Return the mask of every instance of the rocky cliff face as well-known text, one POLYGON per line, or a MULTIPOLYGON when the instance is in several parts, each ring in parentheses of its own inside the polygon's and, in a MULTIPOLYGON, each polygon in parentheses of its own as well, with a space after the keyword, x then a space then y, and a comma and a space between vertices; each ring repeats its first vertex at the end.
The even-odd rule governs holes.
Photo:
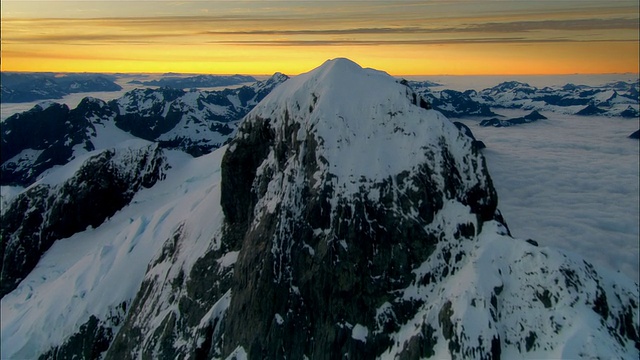
POLYGON ((308 356, 334 358, 347 354, 351 358, 372 358, 394 343, 387 333, 398 323, 377 323, 376 310, 386 303, 391 304, 387 310, 401 317, 412 317, 419 304, 391 295, 410 285, 413 280, 412 270, 432 257, 444 234, 434 223, 445 207, 455 203, 467 208, 469 216, 451 223, 449 230, 460 239, 471 236, 496 214, 497 198, 482 159, 452 124, 435 112, 422 109, 414 104, 415 92, 378 72, 363 70, 347 60, 335 60, 325 64, 311 75, 297 80, 299 87, 290 92, 277 92, 248 116, 223 161, 222 206, 229 224, 234 227, 232 236, 243 238, 242 248, 236 265, 224 348, 228 352, 240 345, 253 356, 284 357, 308 356), (378 87, 386 81, 385 91, 362 99, 356 95, 366 86, 378 87), (395 164, 388 164, 388 150, 401 148, 405 158, 395 164), (224 194, 233 187, 251 197, 225 199, 224 194), (355 325, 367 334, 352 337, 355 325), (237 174, 237 168, 254 169, 237 174), (256 331, 269 336, 255 337, 256 331))
POLYGON ((421 107, 422 99, 412 89, 381 72, 362 68, 347 59, 334 59, 308 73, 292 78, 269 94, 245 118, 229 145, 180 170, 180 196, 157 195, 160 200, 151 203, 139 221, 129 217, 135 208, 112 221, 108 234, 117 234, 110 246, 122 248, 120 263, 111 259, 107 249, 88 257, 106 269, 90 282, 75 274, 86 266, 80 262, 61 271, 81 287, 99 293, 136 259, 149 259, 143 276, 134 275, 126 287, 135 290, 104 295, 95 307, 52 289, 40 291, 48 283, 36 277, 3 298, 3 309, 12 309, 3 325, 3 356, 34 354, 46 358, 69 357, 141 358, 252 359, 307 358, 311 359, 522 358, 638 357, 640 349, 638 319, 638 285, 621 276, 597 269, 578 257, 511 237, 497 206, 499 201, 483 159, 471 137, 436 111, 421 107), (46 296, 64 300, 84 311, 65 310, 76 326, 54 323, 60 334, 55 338, 23 331, 38 322, 27 315, 36 300, 49 310, 46 296), (145 257, 135 252, 146 246, 145 257))

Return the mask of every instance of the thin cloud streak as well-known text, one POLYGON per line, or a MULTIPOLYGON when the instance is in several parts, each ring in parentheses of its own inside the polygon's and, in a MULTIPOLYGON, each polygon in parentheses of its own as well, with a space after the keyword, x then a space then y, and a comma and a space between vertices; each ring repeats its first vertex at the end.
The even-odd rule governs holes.
POLYGON ((475 24, 467 28, 450 29, 451 32, 482 32, 493 33, 497 32, 501 33, 528 32, 536 30, 567 31, 613 30, 634 30, 638 31, 639 27, 638 19, 620 18, 612 19, 591 19, 559 20, 526 21, 497 23, 475 24))
POLYGON ((391 34, 420 34, 443 33, 503 33, 526 32, 537 30, 567 31, 601 30, 639 30, 638 19, 616 18, 618 19, 590 19, 568 20, 554 20, 507 22, 463 25, 458 27, 433 28, 413 27, 394 27, 334 29, 309 30, 305 29, 295 30, 250 30, 228 31, 207 31, 206 34, 213 35, 357 35, 376 34, 380 35, 391 34))
POLYGON ((446 39, 401 40, 299 40, 266 40, 262 41, 258 40, 232 40, 208 41, 207 44, 232 45, 273 46, 302 46, 306 47, 311 46, 383 46, 406 45, 448 45, 471 44, 531 44, 554 43, 588 43, 627 42, 634 43, 638 40, 625 40, 611 39, 597 40, 553 39, 528 39, 515 37, 513 38, 468 38, 446 39))

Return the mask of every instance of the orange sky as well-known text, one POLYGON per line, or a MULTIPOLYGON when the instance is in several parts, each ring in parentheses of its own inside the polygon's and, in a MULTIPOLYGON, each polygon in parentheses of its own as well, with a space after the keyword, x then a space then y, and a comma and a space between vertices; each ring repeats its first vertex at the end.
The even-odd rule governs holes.
POLYGON ((383 70, 395 75, 462 74, 638 73, 638 1, 525 1, 517 0, 471 1, 463 0, 441 1, 164 1, 2 1, 2 71, 115 72, 157 72, 270 74, 277 71, 292 75, 309 70, 329 58, 348 57, 362 65, 383 70))

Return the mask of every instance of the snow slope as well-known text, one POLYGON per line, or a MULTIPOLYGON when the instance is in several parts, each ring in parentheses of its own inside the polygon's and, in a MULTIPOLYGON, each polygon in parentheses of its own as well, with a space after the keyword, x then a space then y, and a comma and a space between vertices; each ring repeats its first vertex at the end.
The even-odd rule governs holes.
MULTIPOLYGON (((221 226, 215 215, 219 211, 219 165, 224 148, 196 160, 181 152, 171 152, 168 156, 171 167, 167 175, 167 180, 159 182, 154 188, 141 190, 130 204, 96 229, 88 229, 69 238, 57 241, 43 257, 37 266, 15 291, 2 298, 2 326, 1 359, 33 358, 59 344, 77 331, 78 327, 94 315, 117 330, 125 314, 121 303, 130 304, 139 288, 150 260, 163 246, 161 239, 169 238, 181 223, 194 224, 189 227, 201 232, 204 241, 221 226)), ((187 258, 197 258, 210 243, 191 243, 187 258)))

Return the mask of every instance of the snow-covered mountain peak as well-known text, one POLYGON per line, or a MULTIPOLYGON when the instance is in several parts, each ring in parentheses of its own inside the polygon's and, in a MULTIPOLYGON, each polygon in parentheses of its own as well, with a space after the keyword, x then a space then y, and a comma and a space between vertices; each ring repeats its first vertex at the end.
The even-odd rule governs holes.
MULTIPOLYGON (((274 318, 288 330, 290 324, 307 324, 296 330, 318 340, 312 345, 332 358, 346 352, 359 341, 386 347, 384 342, 395 343, 391 338, 377 335, 389 331, 383 321, 376 320, 376 313, 415 315, 414 308, 401 292, 416 279, 411 271, 425 263, 436 264, 443 279, 450 270, 440 263, 437 247, 449 248, 472 240, 485 222, 502 219, 496 212, 497 198, 482 157, 471 145, 471 140, 438 112, 421 107, 419 99, 410 88, 382 72, 362 68, 346 59, 327 61, 319 68, 285 82, 247 115, 221 163, 221 204, 228 230, 221 241, 243 240, 235 267, 223 353, 256 342, 270 355, 280 340, 294 336, 287 331, 274 335, 275 341, 255 339, 255 333, 268 332, 274 318), (325 337, 325 331, 344 331, 354 341, 332 352, 334 340, 325 337), (273 306, 264 310, 255 300, 257 295, 274 298, 273 306), (239 319, 249 319, 251 326, 239 319)), ((295 358, 308 351, 305 339, 296 339, 292 349, 285 352, 295 358)), ((373 350, 362 357, 373 358, 373 350)))
MULTIPOLYGON (((358 189, 361 177, 374 182, 412 168, 424 160, 424 146, 438 147, 439 137, 456 137, 459 133, 456 127, 438 113, 426 110, 426 103, 410 88, 384 72, 371 69, 364 69, 350 60, 341 58, 327 61, 316 69, 289 80, 266 97, 247 117, 247 122, 256 123, 268 118, 278 141, 306 141, 308 136, 312 136, 317 144, 317 160, 321 171, 327 172, 336 177, 340 187, 349 187, 354 191, 358 189), (394 157, 399 152, 403 154, 400 162, 394 157), (283 139, 291 135, 294 139, 283 139)), ((460 147, 471 146, 468 141, 462 141, 460 147)))
POLYGON ((221 242, 241 242, 225 317, 224 334, 213 335, 211 353, 228 354, 238 349, 249 350, 249 357, 282 354, 293 357, 322 353, 333 359, 347 354, 356 358, 409 358, 430 357, 499 358, 501 352, 509 357, 574 357, 574 353, 594 350, 586 339, 597 333, 607 337, 608 349, 594 354, 628 354, 637 343, 636 329, 618 325, 634 318, 626 313, 637 304, 627 284, 618 292, 604 295, 600 284, 615 281, 610 278, 600 279, 587 263, 563 260, 566 256, 511 238, 497 207, 497 196, 481 154, 471 145, 471 141, 440 113, 426 108, 411 89, 382 72, 361 68, 349 60, 337 59, 283 83, 248 114, 221 163, 221 204, 227 226, 221 242), (573 318, 584 313, 593 332, 582 333, 567 352, 561 336, 571 336, 571 328, 562 334, 556 318, 573 318), (570 312, 553 309, 560 299, 575 297, 567 287, 573 283, 582 283, 587 291, 575 299, 570 312), (527 260, 530 255, 537 258, 555 258, 550 264, 527 260), (514 257, 501 257, 498 247, 514 257), (477 261, 483 253, 491 259, 477 261), (532 316, 521 309, 531 309, 532 316))
MULTIPOLYGON (((363 100, 357 95, 362 94, 363 89, 377 89, 366 95, 376 95, 378 99, 393 90, 385 88, 390 84, 397 81, 384 72, 371 69, 364 69, 357 64, 348 59, 340 58, 338 59, 328 60, 320 66, 309 72, 297 76, 291 79, 283 86, 272 93, 260 104, 259 108, 269 108, 274 103, 293 103, 299 105, 309 105, 317 111, 330 111, 325 108, 344 108, 343 104, 349 103, 351 99, 363 100)), ((375 103, 375 99, 371 99, 370 103, 375 103)), ((310 108, 306 106, 305 110, 310 108)))

